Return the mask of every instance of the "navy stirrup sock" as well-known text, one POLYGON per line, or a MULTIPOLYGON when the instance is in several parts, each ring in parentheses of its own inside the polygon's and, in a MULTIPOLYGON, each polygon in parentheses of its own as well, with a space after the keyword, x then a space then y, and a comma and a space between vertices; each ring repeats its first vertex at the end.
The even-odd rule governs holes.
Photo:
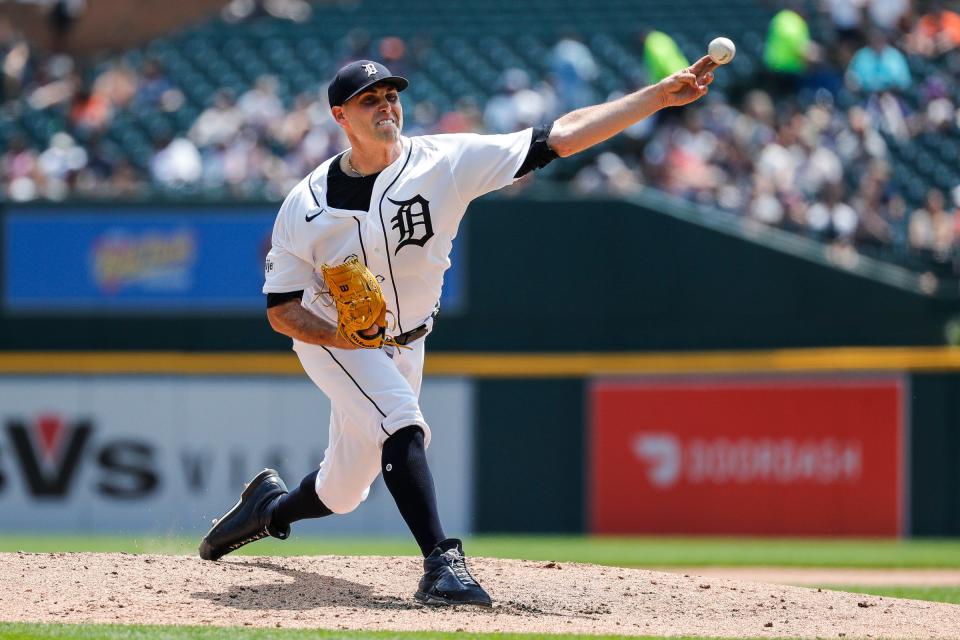
POLYGON ((386 439, 382 449, 382 468, 385 484, 394 498, 400 512, 420 547, 424 557, 428 556, 438 543, 446 538, 439 520, 434 483, 426 458, 423 432, 419 426, 404 427, 386 439))
POLYGON ((284 527, 295 521, 312 518, 317 518, 329 515, 333 512, 324 505, 317 495, 315 485, 319 469, 304 477, 298 486, 288 493, 281 496, 278 500, 272 519, 272 525, 279 527, 284 527))

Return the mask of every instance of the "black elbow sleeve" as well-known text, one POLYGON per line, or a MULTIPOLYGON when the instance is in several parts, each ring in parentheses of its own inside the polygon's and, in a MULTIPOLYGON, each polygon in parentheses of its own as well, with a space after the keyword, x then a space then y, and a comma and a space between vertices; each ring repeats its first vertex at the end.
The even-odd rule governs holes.
POLYGON ((536 127, 533 130, 531 144, 526 157, 520 168, 516 173, 514 177, 519 178, 533 170, 542 168, 560 156, 550 147, 547 142, 554 123, 549 124, 536 127))

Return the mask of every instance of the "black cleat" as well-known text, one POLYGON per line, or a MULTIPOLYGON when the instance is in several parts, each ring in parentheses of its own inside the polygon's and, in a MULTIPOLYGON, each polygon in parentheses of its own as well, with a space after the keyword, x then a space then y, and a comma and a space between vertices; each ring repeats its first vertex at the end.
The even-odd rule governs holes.
POLYGON ((448 539, 438 543, 438 545, 424 561, 425 574, 420 580, 418 590, 415 594, 415 599, 429 605, 456 605, 463 604, 492 607, 491 598, 470 573, 467 568, 462 550, 462 542, 457 539, 448 539))
POLYGON ((217 520, 201 541, 198 553, 202 559, 214 561, 227 554, 247 544, 269 536, 285 539, 289 536, 290 528, 276 529, 271 524, 272 515, 278 498, 287 492, 287 487, 274 469, 264 469, 253 478, 243 491, 239 500, 229 511, 217 520))

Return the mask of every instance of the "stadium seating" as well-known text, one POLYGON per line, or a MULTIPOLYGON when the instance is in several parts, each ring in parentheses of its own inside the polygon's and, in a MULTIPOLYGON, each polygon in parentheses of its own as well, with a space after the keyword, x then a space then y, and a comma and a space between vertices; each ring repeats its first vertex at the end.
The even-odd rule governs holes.
MULTIPOLYGON (((302 24, 265 18, 234 26, 214 19, 125 53, 124 60, 138 68, 146 57, 158 59, 172 83, 185 94, 185 103, 172 114, 150 107, 137 108, 113 118, 107 136, 131 162, 145 169, 151 140, 161 133, 185 131, 219 88, 228 88, 238 95, 250 88, 257 77, 267 73, 279 77, 279 95, 288 107, 299 92, 321 87, 347 55, 342 46, 346 35, 360 28, 372 42, 393 34, 409 42, 425 36, 428 44, 408 71, 412 84, 408 100, 431 99, 441 111, 451 108, 462 97, 471 97, 481 103, 498 88, 500 74, 507 68, 521 68, 537 79, 548 71, 550 47, 559 35, 575 31, 588 42, 601 68, 596 87, 605 94, 631 85, 643 65, 636 39, 642 27, 669 31, 689 59, 699 58, 711 38, 723 33, 743 43, 739 56, 717 87, 747 77, 757 68, 768 12, 758 10, 754 0, 733 0, 720 4, 703 0, 639 2, 620 0, 584 3, 575 0, 518 2, 511 0, 463 0, 456 3, 435 3, 425 0, 411 0, 385 18, 383 5, 367 2, 316 5, 310 21, 302 24)), ((61 113, 23 109, 15 121, 0 119, 0 145, 19 132, 39 148, 45 148, 52 133, 64 127, 61 113)), ((107 68, 110 60, 87 70, 88 81, 107 68)))

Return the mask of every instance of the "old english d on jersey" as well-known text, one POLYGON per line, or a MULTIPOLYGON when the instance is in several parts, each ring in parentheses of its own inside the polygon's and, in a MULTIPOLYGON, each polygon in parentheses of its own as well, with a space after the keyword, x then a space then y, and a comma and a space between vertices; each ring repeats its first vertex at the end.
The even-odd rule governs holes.
POLYGON ((303 306, 334 323, 337 311, 323 294, 319 265, 339 263, 354 255, 361 259, 380 280, 387 306, 399 325, 392 330, 399 333, 421 325, 431 316, 440 298, 443 274, 450 265, 449 257, 458 226, 470 201, 484 194, 511 184, 530 147, 531 129, 500 135, 454 134, 401 138, 403 152, 376 178, 368 212, 333 208, 326 201, 328 168, 339 156, 323 163, 292 190, 281 207, 273 230, 272 248, 268 255, 263 293, 278 293, 304 289, 303 306))

